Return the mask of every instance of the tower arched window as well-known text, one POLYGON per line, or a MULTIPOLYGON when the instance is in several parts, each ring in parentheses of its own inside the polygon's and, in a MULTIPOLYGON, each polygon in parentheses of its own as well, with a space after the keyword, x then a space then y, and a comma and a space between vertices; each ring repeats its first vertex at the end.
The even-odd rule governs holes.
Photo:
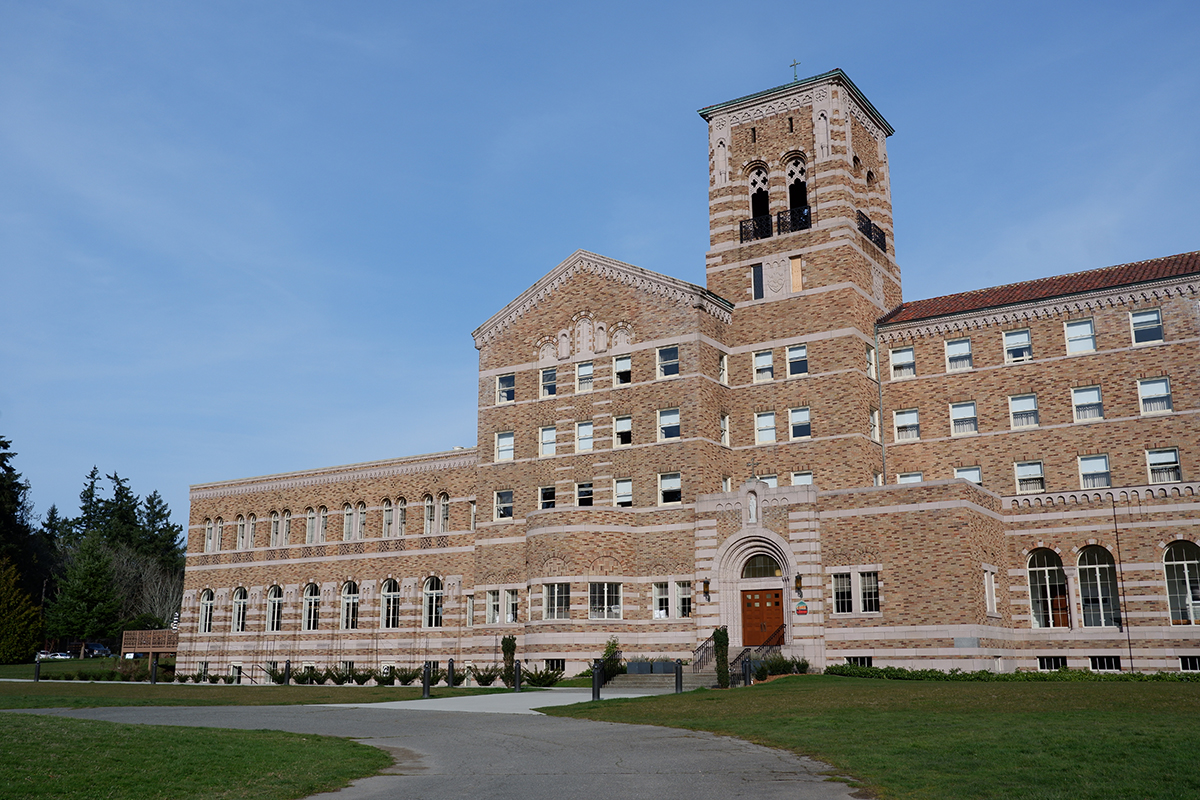
POLYGON ((275 585, 268 590, 267 599, 267 631, 272 632, 277 632, 282 630, 283 605, 283 592, 281 586, 275 585))
POLYGON ((435 513, 434 500, 431 495, 424 496, 424 520, 423 533, 426 535, 433 533, 434 527, 435 513))
POLYGON ((425 580, 423 591, 423 628, 441 628, 443 624, 443 601, 444 597, 442 580, 435 576, 431 576, 425 580))
POLYGON ((316 513, 312 507, 306 508, 306 531, 305 540, 306 544, 312 544, 316 542, 316 513))
POLYGON ((341 599, 341 628, 345 630, 353 630, 358 628, 358 621, 360 597, 358 584, 352 581, 348 581, 342 586, 341 599))
POLYGON ((764 167, 759 166, 752 169, 749 176, 749 191, 751 218, 757 218, 769 215, 768 173, 764 167))
POLYGON ((1054 551, 1047 549, 1039 549, 1030 554, 1028 562, 1028 572, 1033 628, 1065 628, 1070 626, 1070 622, 1065 575, 1060 557, 1054 551))
POLYGON ((320 591, 318 585, 309 583, 305 588, 303 598, 303 629, 307 631, 317 630, 319 626, 320 602, 320 591))
POLYGON ((449 531, 450 500, 447 494, 441 493, 438 498, 439 511, 438 522, 438 533, 445 533, 449 531))
POLYGON ((240 550, 247 549, 246 540, 246 524, 245 519, 242 515, 238 515, 236 522, 236 549, 240 550))
POLYGON ((325 506, 321 506, 318 510, 318 523, 319 527, 318 532, 318 542, 325 543, 328 539, 328 521, 329 515, 328 510, 325 506))
POLYGON ((387 629, 400 628, 400 588, 398 582, 394 579, 389 578, 383 583, 381 591, 381 627, 387 629))
POLYGON ((249 514, 247 520, 247 527, 246 548, 253 548, 255 545, 256 530, 257 522, 257 518, 255 514, 249 514))
POLYGON ((1172 625, 1200 624, 1200 547, 1189 541, 1176 541, 1167 547, 1164 562, 1171 619, 1172 625))
POLYGON ((1117 601, 1117 589, 1114 560, 1111 554, 1106 548, 1098 546, 1090 546, 1083 549, 1078 560, 1080 597, 1082 606, 1083 626, 1090 627, 1115 626, 1119 624, 1119 615, 1117 601))
POLYGON ((278 547, 281 543, 281 537, 280 514, 277 512, 272 512, 271 516, 270 539, 270 547, 278 547))
POLYGON ((224 524, 222 518, 218 517, 216 521, 215 543, 214 550, 220 550, 223 545, 223 528, 224 524))
POLYGON ((343 541, 351 541, 354 537, 354 532, 353 509, 349 502, 343 505, 343 541))
POLYGON ((367 509, 365 503, 360 501, 356 506, 355 523, 355 538, 361 540, 366 538, 366 521, 367 509))
POLYGON ((280 544, 285 546, 290 544, 291 524, 291 515, 290 511, 285 509, 282 516, 282 525, 281 540, 280 544))
POLYGON ((206 519, 205 524, 205 536, 203 546, 204 552, 211 552, 215 551, 214 525, 212 519, 206 519))
POLYGON ((382 501, 382 525, 381 534, 382 538, 389 538, 393 535, 394 513, 392 502, 386 498, 382 501))
POLYGON ((397 535, 402 536, 406 534, 407 508, 407 503, 405 497, 401 497, 397 499, 396 508, 396 517, 397 535))
POLYGON ((200 614, 199 627, 200 633, 212 633, 214 602, 214 595, 211 589, 207 589, 202 592, 200 599, 200 614))
POLYGON ((246 626, 248 599, 247 590, 240 587, 234 591, 233 598, 233 613, 231 629, 235 633, 245 632, 246 626))

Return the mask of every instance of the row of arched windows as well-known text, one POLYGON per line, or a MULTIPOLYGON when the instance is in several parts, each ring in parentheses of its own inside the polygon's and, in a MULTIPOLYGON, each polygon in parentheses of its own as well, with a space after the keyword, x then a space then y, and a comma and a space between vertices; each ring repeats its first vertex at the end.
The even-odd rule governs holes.
MULTIPOLYGON (((293 540, 293 513, 289 510, 271 512, 269 519, 269 535, 266 543, 258 540, 258 519, 255 514, 238 515, 235 522, 236 532, 233 549, 244 550, 259 546, 279 547, 299 543, 293 540)), ((450 496, 444 492, 435 497, 427 493, 421 501, 422 517, 421 535, 447 534, 450 530, 450 496)), ((379 534, 383 539, 407 535, 408 502, 403 496, 394 501, 384 498, 380 507, 379 534)), ((360 501, 355 505, 346 502, 342 508, 342 522, 341 541, 368 539, 367 514, 369 510, 365 502, 360 501)), ((326 506, 306 507, 302 520, 305 544, 317 544, 329 541, 330 511, 326 506)), ((204 552, 215 552, 225 548, 225 522, 221 517, 205 519, 204 552)), ((474 528, 474 514, 470 524, 474 528)))
MULTIPOLYGON (((1111 553, 1102 546, 1088 546, 1080 551, 1077 564, 1077 584, 1083 627, 1121 626, 1115 564, 1111 553)), ((1071 628, 1071 613, 1066 574, 1059 553, 1049 549, 1038 549, 1030 554, 1027 564, 1032 623, 1035 628, 1071 628)), ((1164 557, 1164 569, 1172 625, 1200 624, 1200 546, 1188 541, 1176 541, 1167 547, 1164 557)))
MULTIPOLYGON (((443 626, 444 589, 441 578, 432 576, 425 579, 422 588, 422 627, 439 628, 443 626)), ((385 629, 400 628, 401 595, 399 582, 390 578, 381 583, 378 626, 385 629)), ((361 599, 360 589, 355 581, 346 581, 339 592, 338 627, 343 630, 355 630, 359 628, 361 599)), ((316 583, 309 583, 304 587, 301 597, 300 629, 304 631, 320 630, 321 619, 321 592, 316 583)), ((267 590, 264 629, 267 633, 283 631, 284 613, 284 594, 281 586, 273 585, 267 590)), ((249 598, 246 588, 238 587, 232 594, 230 632, 238 633, 247 632, 249 598)), ((210 588, 201 593, 199 600, 199 633, 214 633, 215 594, 210 588)))

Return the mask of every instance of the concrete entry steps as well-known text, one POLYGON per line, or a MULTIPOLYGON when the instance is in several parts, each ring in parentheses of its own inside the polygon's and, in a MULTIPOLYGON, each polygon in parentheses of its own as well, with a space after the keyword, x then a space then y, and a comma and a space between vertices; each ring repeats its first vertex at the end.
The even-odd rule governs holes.
MULTIPOLYGON (((655 693, 668 693, 674 691, 675 678, 673 674, 621 674, 616 676, 607 684, 606 688, 611 687, 617 689, 638 689, 649 690, 655 693)), ((683 687, 685 691, 701 688, 714 688, 717 684, 716 671, 695 673, 685 669, 683 676, 683 687)))

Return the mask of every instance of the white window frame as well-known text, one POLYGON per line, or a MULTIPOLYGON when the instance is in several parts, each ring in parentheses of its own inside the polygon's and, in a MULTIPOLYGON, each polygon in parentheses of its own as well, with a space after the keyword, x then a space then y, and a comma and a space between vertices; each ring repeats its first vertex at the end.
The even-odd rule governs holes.
POLYGON ((1182 482, 1182 474, 1178 448, 1160 448, 1146 450, 1148 484, 1182 482), (1155 480, 1155 469, 1162 473, 1168 470, 1172 471, 1173 475, 1164 475, 1160 474, 1159 478, 1170 478, 1166 480, 1155 480), (1156 465, 1155 455, 1160 457, 1156 465))
POLYGON ((613 505, 617 507, 633 507, 633 487, 631 478, 619 478, 614 480, 613 485, 613 505))
POLYGON ((1070 320, 1064 322, 1064 336, 1067 354, 1090 353, 1096 350, 1096 339, 1094 319, 1090 318, 1070 320))
POLYGON ((675 591, 675 597, 673 606, 674 610, 674 616, 679 619, 686 619, 691 618, 693 611, 693 590, 692 581, 687 580, 683 581, 676 581, 674 585, 675 591))
POLYGON ((380 628, 390 630, 399 628, 401 623, 401 590, 399 581, 389 577, 382 582, 380 592, 380 628))
POLYGON ((590 582, 588 592, 588 619, 623 619, 622 590, 622 584, 617 582, 590 582))
POLYGON ((807 440, 812 438, 810 407, 806 406, 789 409, 789 440, 807 440), (804 426, 803 430, 808 431, 797 435, 796 432, 798 426, 804 426))
POLYGON ((594 448, 594 423, 590 421, 576 423, 576 431, 575 452, 591 452, 594 448))
POLYGON ((539 398, 557 397, 557 367, 542 368, 539 372, 539 398))
POLYGON ((272 633, 282 631, 284 593, 281 586, 276 584, 268 588, 267 595, 266 631, 272 633))
POLYGON ((495 433, 495 461, 512 461, 515 457, 515 431, 504 431, 495 433))
POLYGON ((499 624, 501 611, 500 590, 496 589, 486 591, 485 624, 490 625, 499 624))
POLYGON ((895 380, 913 377, 916 375, 915 356, 915 347, 910 346, 899 348, 894 348, 889 351, 889 359, 891 379, 895 380))
POLYGON ((773 354, 772 350, 755 351, 752 356, 753 383, 762 383, 774 381, 773 354))
POLYGON ((973 355, 971 347, 971 339, 966 337, 950 340, 946 340, 944 344, 945 352, 945 368, 948 373, 973 369, 973 355), (962 348, 965 342, 965 350, 962 348))
POLYGON ((680 373, 680 354, 678 345, 658 348, 656 352, 656 360, 657 364, 656 373, 658 379, 663 379, 673 377, 677 377, 680 373))
POLYGON ((1104 419, 1102 388, 1098 386, 1075 387, 1071 389, 1071 397, 1073 417, 1075 422, 1089 422, 1104 419), (1095 400, 1091 401, 1088 393, 1094 393, 1095 400))
POLYGON ((1041 460, 1034 461, 1014 462, 1014 473, 1016 490, 1016 494, 1034 494, 1045 493, 1046 487, 1044 465, 1041 460), (1035 481, 1040 481, 1040 487, 1030 483, 1026 488, 1022 488, 1022 481, 1030 482, 1035 481))
POLYGON ((632 415, 623 415, 614 417, 613 432, 613 449, 628 447, 632 446, 633 441, 632 422, 632 415), (628 442, 622 443, 620 440, 622 433, 628 433, 628 442))
POLYGON ((435 576, 430 576, 422 583, 422 629, 438 629, 444 627, 444 612, 445 590, 444 584, 441 579, 435 576))
POLYGON ((519 624, 520 620, 520 603, 519 590, 514 588, 504 589, 504 599, 503 612, 505 624, 519 624))
POLYGON ((657 429, 658 441, 664 441, 677 440, 681 438, 681 420, 679 408, 670 408, 668 409, 661 409, 657 411, 658 424, 657 429), (671 427, 674 429, 674 435, 669 435, 671 427))
POLYGON ((954 470, 954 477, 957 479, 964 479, 969 481, 978 485, 982 485, 982 471, 980 466, 976 465, 975 466, 957 467, 954 470))
POLYGON ((913 472, 897 473, 897 485, 918 483, 923 482, 923 472, 913 472))
POLYGON ((200 610, 199 619, 199 633, 212 633, 215 602, 215 593, 210 589, 206 589, 200 594, 199 605, 200 610))
POLYGON ((514 507, 515 503, 514 490, 498 490, 494 491, 494 521, 511 521, 515 517, 514 507), (507 502, 502 504, 502 500, 506 500, 507 502), (506 508, 508 513, 504 514, 506 508))
POLYGON ((670 582, 652 582, 652 600, 651 605, 652 619, 659 620, 671 619, 670 582))
POLYGON ((1080 485, 1080 489, 1089 489, 1108 488, 1112 485, 1108 454, 1092 454, 1094 455, 1078 456, 1077 461, 1080 485))
POLYGON ((239 587, 233 591, 232 602, 232 609, 231 632, 236 633, 242 633, 247 631, 247 619, 249 603, 248 592, 244 587, 239 587))
POLYGON ((778 474, 764 474, 755 476, 756 480, 764 483, 770 488, 778 488, 778 474))
POLYGON ((1171 413, 1173 409, 1173 401, 1169 376, 1138 380, 1139 407, 1141 415, 1154 415, 1171 413), (1158 384, 1164 384, 1166 389, 1165 394, 1147 394, 1147 390, 1158 384), (1148 410, 1146 405, 1155 401, 1161 401, 1165 397, 1165 408, 1156 408, 1148 410))
POLYGON ((770 411, 766 412, 759 412, 755 414, 755 445, 772 444, 777 441, 776 430, 775 412, 770 411))
POLYGON ((804 376, 809 375, 807 347, 806 343, 799 345, 795 345, 787 347, 787 367, 788 377, 804 376), (802 369, 792 369, 795 364, 802 364, 802 369))
POLYGON ((555 456, 556 452, 557 431, 555 426, 546 426, 539 429, 539 457, 555 456))
POLYGON ((951 437, 974 435, 978 433, 978 422, 977 407, 975 401, 964 401, 950 404, 949 409, 951 433, 951 437))
POLYGON ((877 353, 876 348, 870 345, 866 345, 867 376, 873 380, 877 380, 878 372, 877 353))
POLYGON ((495 393, 495 403, 498 405, 503 404, 507 404, 515 402, 515 373, 511 373, 504 375, 496 376, 495 393), (511 385, 505 386, 502 384, 507 381, 511 385))
POLYGON ((1002 337, 1006 364, 1023 363, 1033 360, 1032 338, 1030 328, 1002 332, 1002 337))
POLYGON ((795 486, 808 485, 813 485, 813 471, 798 471, 791 473, 791 485, 795 486))
POLYGON ((1036 393, 1008 396, 1009 407, 1010 429, 1014 430, 1040 427, 1040 413, 1036 393), (1028 405, 1030 400, 1032 404, 1032 408, 1018 408, 1017 406, 1028 405), (1026 415, 1018 418, 1017 414, 1026 415), (1032 422, 1025 421, 1032 418, 1032 422))
POLYGON ((594 390, 594 362, 589 361, 587 362, 581 362, 576 365, 575 372, 576 381, 575 390, 577 394, 588 393, 594 390))
POLYGON ((570 583, 565 582, 543 583, 543 610, 542 619, 547 620, 570 620, 570 583))
POLYGON ((349 503, 345 503, 343 507, 343 541, 353 541, 354 531, 353 507, 349 503))
POLYGON ((354 630, 358 629, 361 596, 358 584, 353 581, 348 581, 341 587, 340 598, 340 630, 354 630))
POLYGON ((869 438, 873 441, 878 443, 882 441, 880 413, 879 409, 869 409, 869 438))
POLYGON ((270 532, 270 547, 276 547, 280 546, 281 540, 281 518, 279 512, 272 511, 270 521, 271 521, 270 532))
POLYGON ((830 607, 832 617, 882 617, 882 583, 879 579, 880 569, 875 565, 829 568, 830 607))
POLYGON ((302 599, 302 630, 307 631, 318 630, 320 622, 320 587, 313 583, 308 583, 303 590, 302 599), (310 593, 310 589, 315 590, 310 593))
POLYGON ((893 411, 893 439, 895 443, 916 441, 920 441, 920 423, 919 408, 910 408, 893 411))
POLYGON ((1142 346, 1165 341, 1165 331, 1162 320, 1161 308, 1145 309, 1137 311, 1131 311, 1129 315, 1130 333, 1130 341, 1133 346, 1142 346), (1152 331, 1156 329, 1159 335, 1154 339, 1145 338, 1138 342, 1138 331, 1152 331), (1147 316, 1153 313, 1155 321, 1151 324, 1139 323, 1135 318, 1139 316, 1147 316))
POLYGON ((985 602, 985 613, 989 616, 999 616, 996 588, 996 568, 985 566, 983 570, 983 578, 985 602))
POLYGON ((580 482, 575 484, 575 505, 578 507, 593 507, 595 502, 594 486, 593 482, 580 482), (584 498, 582 493, 586 491, 586 498, 584 498), (582 501, 586 499, 586 504, 582 501))
POLYGON ((552 509, 556 507, 556 487, 552 485, 548 486, 542 486, 538 488, 538 506, 539 510, 552 509))
POLYGON ((682 502, 682 493, 681 472, 658 473, 658 498, 660 506, 675 505, 680 505, 682 502), (678 499, 668 499, 668 493, 678 492, 678 499))
POLYGON ((727 414, 721 414, 719 417, 719 424, 720 444, 727 447, 730 445, 730 416, 727 414))
POLYGON ((718 382, 724 385, 728 385, 728 354, 719 354, 718 361, 718 382))
POLYGON ((628 385, 632 383, 632 355, 620 355, 613 357, 613 386, 628 385), (627 373, 629 380, 621 381, 621 373, 627 373))

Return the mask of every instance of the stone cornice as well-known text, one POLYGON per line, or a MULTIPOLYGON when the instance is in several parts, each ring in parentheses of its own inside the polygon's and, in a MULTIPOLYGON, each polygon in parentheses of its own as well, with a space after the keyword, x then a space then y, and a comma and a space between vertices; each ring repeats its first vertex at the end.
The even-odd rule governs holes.
POLYGON ((1174 278, 1012 305, 981 309, 933 318, 879 326, 878 333, 881 344, 927 337, 939 337, 958 334, 989 327, 1026 323, 1073 313, 1089 313, 1104 309, 1146 302, 1160 302, 1171 297, 1195 298, 1200 295, 1200 276, 1192 275, 1182 279, 1174 278))
POLYGON ((586 273, 598 275, 631 287, 648 295, 664 298, 679 304, 699 308, 726 324, 731 323, 733 305, 728 301, 699 286, 583 250, 577 250, 472 333, 476 348, 481 348, 493 340, 519 319, 534 309, 557 290, 563 287, 576 275, 586 273))
POLYGON ((230 481, 194 485, 189 488, 191 501, 269 491, 308 487, 363 480, 394 477, 430 472, 473 467, 477 465, 478 459, 475 447, 447 452, 273 475, 230 481))

